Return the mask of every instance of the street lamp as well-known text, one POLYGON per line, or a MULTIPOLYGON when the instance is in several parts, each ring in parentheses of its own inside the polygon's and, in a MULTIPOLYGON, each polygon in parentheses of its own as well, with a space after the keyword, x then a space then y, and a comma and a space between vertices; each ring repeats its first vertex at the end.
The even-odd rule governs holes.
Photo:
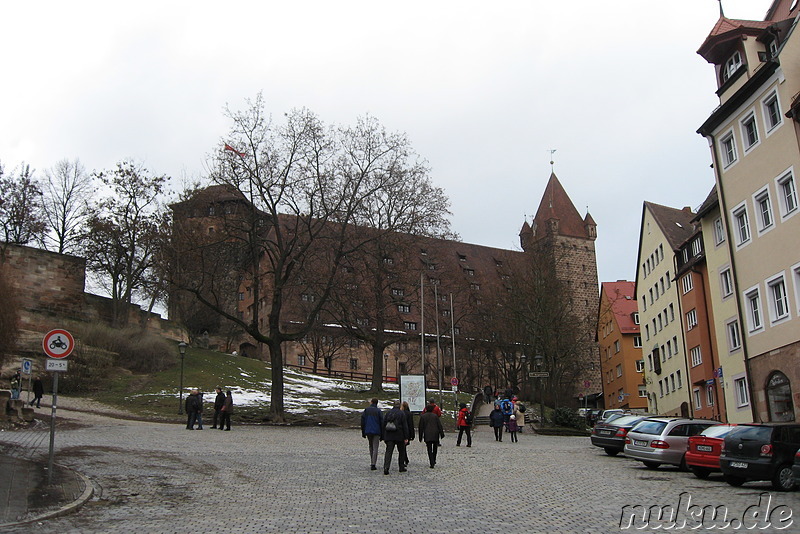
MULTIPOLYGON (((538 382, 537 389, 539 389, 540 405, 540 425, 543 426, 545 421, 544 416, 543 392, 542 383, 542 376, 537 377, 538 382)), ((542 355, 538 354, 534 356, 534 364, 538 372, 541 368, 544 358, 542 355)))
POLYGON ((530 369, 526 368, 527 357, 525 354, 521 354, 520 357, 521 362, 522 382, 522 390, 520 396, 522 398, 529 400, 527 384, 528 384, 528 373, 530 369))
POLYGON ((178 345, 180 356, 181 362, 180 375, 179 398, 179 409, 178 414, 181 415, 183 414, 183 402, 182 398, 183 394, 183 386, 184 366, 185 354, 188 345, 182 341, 178 345))

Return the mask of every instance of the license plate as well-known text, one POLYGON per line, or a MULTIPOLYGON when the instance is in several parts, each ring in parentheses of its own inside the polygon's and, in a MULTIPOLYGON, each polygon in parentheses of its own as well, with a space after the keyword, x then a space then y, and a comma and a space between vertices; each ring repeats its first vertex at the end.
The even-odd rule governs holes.
POLYGON ((708 452, 712 452, 713 448, 711 446, 703 445, 697 445, 696 448, 699 451, 708 452))
POLYGON ((728 465, 733 468, 746 468, 748 467, 748 463, 744 462, 737 462, 733 461, 728 465))
POLYGON ((600 435, 602 435, 607 436, 612 434, 612 431, 608 430, 602 430, 597 433, 600 435))
POLYGON ((634 445, 639 446, 646 446, 648 445, 648 441, 642 440, 634 440, 634 445))

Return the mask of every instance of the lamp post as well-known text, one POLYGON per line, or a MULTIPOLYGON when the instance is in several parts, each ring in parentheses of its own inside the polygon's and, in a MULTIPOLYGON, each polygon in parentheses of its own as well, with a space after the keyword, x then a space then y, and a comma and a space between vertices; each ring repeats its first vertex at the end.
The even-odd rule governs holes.
POLYGON ((519 397, 529 400, 529 393, 527 385, 528 381, 528 373, 530 369, 526 368, 527 357, 524 353, 520 355, 521 364, 522 380, 522 391, 519 397))
MULTIPOLYGON (((542 377, 538 375, 537 379, 538 379, 537 389, 539 389, 540 405, 540 425, 544 426, 545 419, 544 418, 543 390, 542 385, 542 377)), ((534 364, 538 372, 541 368, 544 358, 542 355, 538 354, 534 356, 534 364)))
POLYGON ((179 409, 178 414, 181 415, 183 414, 183 386, 184 366, 185 354, 188 345, 182 341, 178 345, 180 355, 181 363, 180 374, 179 397, 179 409))

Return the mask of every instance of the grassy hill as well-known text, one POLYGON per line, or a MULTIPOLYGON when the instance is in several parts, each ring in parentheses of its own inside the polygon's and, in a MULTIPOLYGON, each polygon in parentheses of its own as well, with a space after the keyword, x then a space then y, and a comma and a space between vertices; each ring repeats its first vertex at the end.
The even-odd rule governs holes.
MULTIPOLYGON (((204 392, 204 415, 207 421, 213 412, 214 388, 218 386, 232 391, 235 407, 234 419, 242 423, 269 423, 269 408, 271 385, 271 368, 266 362, 204 349, 189 347, 184 360, 184 398, 193 387, 204 392)), ((289 424, 358 426, 361 412, 368 404, 372 394, 367 392, 370 383, 329 377, 287 369, 284 371, 285 383, 285 409, 289 424)), ((86 395, 98 401, 128 410, 143 418, 178 421, 180 369, 180 363, 165 370, 149 374, 120 372, 108 377, 103 390, 86 395)), ((384 393, 377 395, 382 408, 390 406, 391 402, 400 398, 398 384, 384 384, 384 393)), ((443 394, 443 407, 451 411, 455 404, 453 393, 448 391, 443 394)), ((470 402, 471 395, 459 393, 458 402, 470 402)), ((429 392, 429 398, 439 399, 437 390, 429 392)))

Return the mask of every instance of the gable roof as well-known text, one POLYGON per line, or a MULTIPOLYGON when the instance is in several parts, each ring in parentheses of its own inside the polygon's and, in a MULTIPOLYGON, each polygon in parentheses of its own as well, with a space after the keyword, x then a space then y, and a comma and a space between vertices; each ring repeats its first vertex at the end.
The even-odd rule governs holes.
POLYGON ((541 201, 534 219, 535 228, 545 228, 545 222, 556 218, 559 222, 559 235, 585 238, 589 237, 586 228, 586 223, 577 210, 560 182, 554 173, 551 173, 541 201))
POLYGON ((772 25, 773 21, 756 21, 731 19, 721 16, 703 43, 697 51, 698 54, 711 63, 718 63, 722 61, 722 56, 728 49, 727 44, 733 40, 749 35, 758 36, 767 28, 772 25))
POLYGON ((678 209, 645 201, 644 205, 651 213, 668 242, 673 251, 679 250, 681 244, 694 233, 695 229, 692 221, 695 215, 689 207, 678 209))

